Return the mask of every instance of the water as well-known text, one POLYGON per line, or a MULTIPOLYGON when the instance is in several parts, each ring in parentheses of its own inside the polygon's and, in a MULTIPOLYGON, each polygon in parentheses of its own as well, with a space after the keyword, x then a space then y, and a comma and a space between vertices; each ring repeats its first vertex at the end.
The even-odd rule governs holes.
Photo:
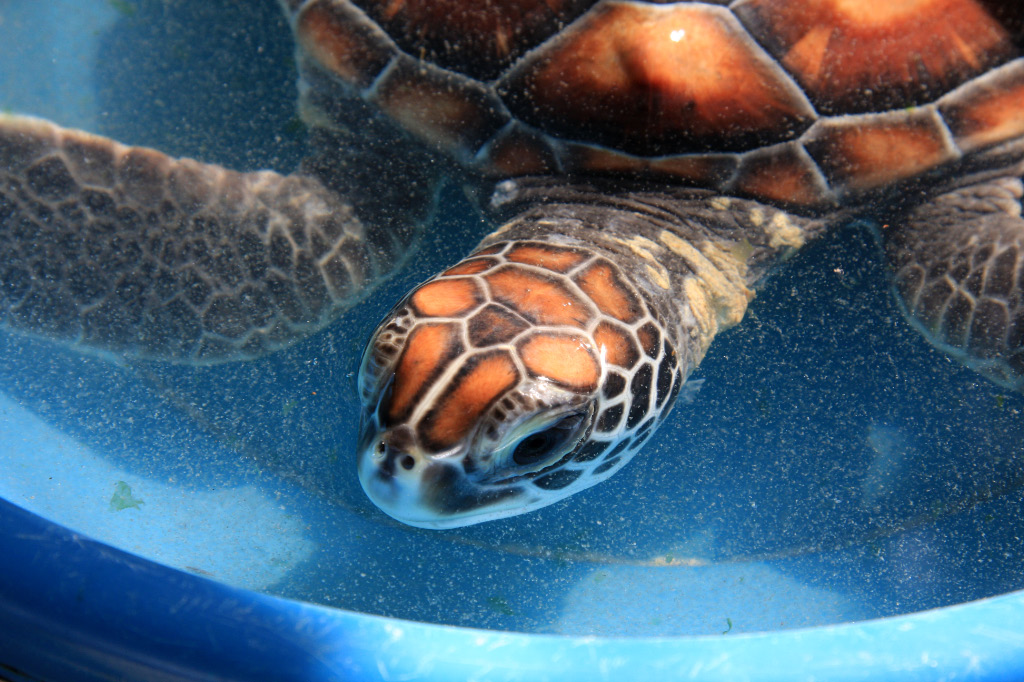
MULTIPOLYGON (((706 380, 694 403, 680 406, 645 451, 609 482, 533 514, 452 532, 409 529, 387 519, 366 500, 355 478, 354 433, 358 412, 354 374, 362 344, 377 320, 407 287, 461 256, 486 229, 454 188, 450 188, 421 260, 345 319, 288 351, 250 363, 207 368, 125 363, 70 352, 39 339, 0 334, 0 495, 56 521, 143 556, 236 585, 347 609, 430 622, 566 634, 710 634, 781 629, 879 617, 957 603, 1021 588, 1021 401, 934 352, 903 320, 888 295, 883 269, 865 228, 852 225, 804 251, 761 290, 744 324, 722 335, 695 376, 706 380), (121 482, 130 488, 129 506, 110 504, 121 482)), ((14 2, 0 4, 0 106, 240 168, 292 167, 303 152, 292 108, 291 48, 274 2, 241 12, 205 2, 14 2)))

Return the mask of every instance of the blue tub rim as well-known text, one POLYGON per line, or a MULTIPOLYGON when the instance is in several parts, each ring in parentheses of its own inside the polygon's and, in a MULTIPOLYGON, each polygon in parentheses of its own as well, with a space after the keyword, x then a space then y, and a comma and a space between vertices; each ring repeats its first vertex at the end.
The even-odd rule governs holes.
POLYGON ((83 536, 0 499, 0 673, 18 679, 65 680, 137 679, 142 680, 530 680, 765 680, 798 679, 859 680, 1024 680, 1024 591, 907 615, 811 628, 754 633, 671 637, 588 637, 493 631, 414 622, 295 601, 237 588, 153 562, 83 536))

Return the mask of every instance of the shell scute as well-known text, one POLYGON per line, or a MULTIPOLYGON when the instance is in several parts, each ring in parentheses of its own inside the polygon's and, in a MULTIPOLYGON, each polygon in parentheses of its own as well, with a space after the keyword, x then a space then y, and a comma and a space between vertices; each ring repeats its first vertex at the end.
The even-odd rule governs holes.
POLYGON ((417 289, 410 299, 411 304, 418 314, 427 317, 449 317, 465 315, 479 306, 484 300, 478 284, 473 279, 465 278, 441 278, 428 283, 417 289))
POLYGON ((984 2, 974 0, 770 0, 746 0, 735 9, 738 16, 764 46, 794 75, 821 114, 864 113, 927 103, 960 84, 1013 57, 1017 52, 1011 31, 989 12, 984 2))
POLYGON ((452 381, 437 398, 434 405, 421 422, 419 428, 423 442, 436 452, 452 447, 463 440, 476 423, 477 419, 521 379, 514 362, 507 351, 496 351, 471 356, 452 381))
POLYGON ((563 34, 530 53, 499 83, 499 90, 510 109, 521 119, 548 132, 571 139, 588 139, 631 154, 656 155, 694 151, 746 149, 795 137, 813 122, 815 114, 804 96, 780 67, 757 45, 727 9, 699 3, 654 4, 623 2, 603 3, 568 27, 563 34))
POLYGON ((382 77, 369 99, 416 137, 429 145, 439 148, 456 157, 468 160, 509 121, 508 113, 492 91, 479 82, 402 55, 382 77))
POLYGON ((588 8, 596 0, 514 0, 502 2, 487 2, 460 0, 353 0, 369 15, 388 31, 407 53, 481 80, 491 80, 524 52, 547 38, 588 8))
POLYGON ((720 186, 734 174, 738 164, 738 157, 733 154, 694 154, 692 155, 677 155, 652 159, 650 163, 650 170, 655 173, 668 175, 676 178, 681 182, 709 187, 720 186))
MULTIPOLYGON (((293 2, 298 43, 309 56, 299 64, 317 65, 383 111, 415 137, 489 179, 558 173, 647 175, 793 206, 824 207, 931 170, 960 156, 1024 135, 1024 3, 995 0, 741 0, 734 2, 642 2, 638 0, 310 0, 293 2), (919 122, 891 126, 901 110, 920 117, 919 122), (895 148, 888 156, 877 151, 889 143, 895 148)), ((327 81, 310 67, 306 73, 314 90, 327 81)))
POLYGON ((526 369, 532 376, 546 378, 570 390, 585 393, 596 390, 601 377, 600 365, 594 356, 589 340, 582 336, 550 333, 536 333, 530 335, 518 344, 517 349, 526 369))
POLYGON ((951 93, 939 102, 939 110, 950 129, 958 146, 965 151, 971 151, 1024 135, 1024 59, 1018 59, 951 93))
POLYGON ((399 51, 383 30, 347 2, 339 2, 335 0, 316 0, 303 7, 295 22, 295 31, 298 42, 322 67, 348 84, 358 88, 366 88, 399 51))
POLYGON ((548 277, 513 266, 505 266, 485 276, 490 288, 493 300, 505 305, 534 324, 547 325, 564 325, 583 327, 592 318, 592 312, 584 301, 572 292, 560 281, 553 277, 548 277))
POLYGON ((600 260, 574 277, 574 281, 595 304, 601 312, 625 323, 631 323, 640 319, 644 313, 642 303, 636 293, 631 290, 618 273, 616 268, 606 261, 600 260))
POLYGON ((415 405, 417 400, 451 361, 464 351, 459 340, 458 327, 453 324, 428 323, 417 326, 410 334, 398 361, 393 390, 384 410, 390 420, 394 422, 406 418, 415 405))
POLYGON ((588 258, 589 254, 571 248, 555 246, 550 244, 528 242, 515 245, 505 256, 510 261, 533 265, 564 274, 588 258))
POLYGON ((732 191, 778 202, 807 205, 828 203, 832 201, 830 189, 818 167, 799 143, 786 143, 760 150, 756 150, 744 155, 731 186, 732 191))
POLYGON ((888 112, 884 114, 842 117, 822 121, 813 131, 805 145, 808 152, 817 162, 834 188, 841 192, 861 192, 881 187, 910 177, 958 157, 959 153, 953 146, 945 127, 933 109, 888 112))
POLYGON ((527 130, 524 126, 516 122, 502 130, 496 138, 488 144, 482 153, 483 159, 479 170, 486 175, 502 177, 511 177, 523 175, 556 172, 560 166, 558 156, 549 140, 544 136, 534 131, 527 130))

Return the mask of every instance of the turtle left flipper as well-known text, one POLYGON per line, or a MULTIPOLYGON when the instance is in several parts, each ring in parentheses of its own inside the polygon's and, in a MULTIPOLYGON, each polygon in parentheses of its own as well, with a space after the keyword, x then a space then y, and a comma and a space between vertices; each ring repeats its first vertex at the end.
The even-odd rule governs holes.
POLYGON ((313 129, 313 146, 323 153, 308 158, 299 172, 287 176, 271 171, 242 173, 188 159, 176 159, 151 149, 125 146, 109 139, 31 118, 0 115, 0 326, 122 356, 198 364, 250 359, 283 347, 323 327, 356 302, 408 255, 431 211, 437 176, 416 150, 405 150, 397 161, 368 141, 336 131, 313 129))
POLYGON ((1015 391, 1024 391, 1024 217, 1022 213, 1024 163, 1008 173, 957 187, 917 206, 882 232, 886 255, 893 272, 893 290, 908 320, 930 343, 997 384, 1015 391))

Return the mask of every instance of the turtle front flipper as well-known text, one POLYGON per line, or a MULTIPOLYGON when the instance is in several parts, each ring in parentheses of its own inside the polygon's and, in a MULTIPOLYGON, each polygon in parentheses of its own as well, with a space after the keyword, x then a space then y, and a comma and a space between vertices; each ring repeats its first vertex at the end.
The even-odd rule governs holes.
POLYGON ((1003 387, 1018 391, 1024 390, 1024 232, 1022 167, 1012 174, 959 187, 915 208, 883 231, 886 254, 894 274, 894 291, 907 319, 936 347, 1003 387))
POLYGON ((435 184, 426 170, 415 171, 402 162, 394 171, 372 154, 332 155, 330 173, 346 160, 355 169, 344 177, 347 187, 327 186, 314 158, 304 173, 283 175, 270 171, 241 173, 187 159, 175 159, 150 149, 123 146, 114 141, 31 118, 0 115, 0 326, 77 345, 134 357, 193 363, 210 363, 250 358, 276 350, 326 325, 360 298, 406 256, 430 210, 435 184), (384 217, 374 200, 384 201, 399 191, 388 184, 401 184, 401 198, 384 217), (393 182, 398 172, 406 173, 399 183, 393 182))

